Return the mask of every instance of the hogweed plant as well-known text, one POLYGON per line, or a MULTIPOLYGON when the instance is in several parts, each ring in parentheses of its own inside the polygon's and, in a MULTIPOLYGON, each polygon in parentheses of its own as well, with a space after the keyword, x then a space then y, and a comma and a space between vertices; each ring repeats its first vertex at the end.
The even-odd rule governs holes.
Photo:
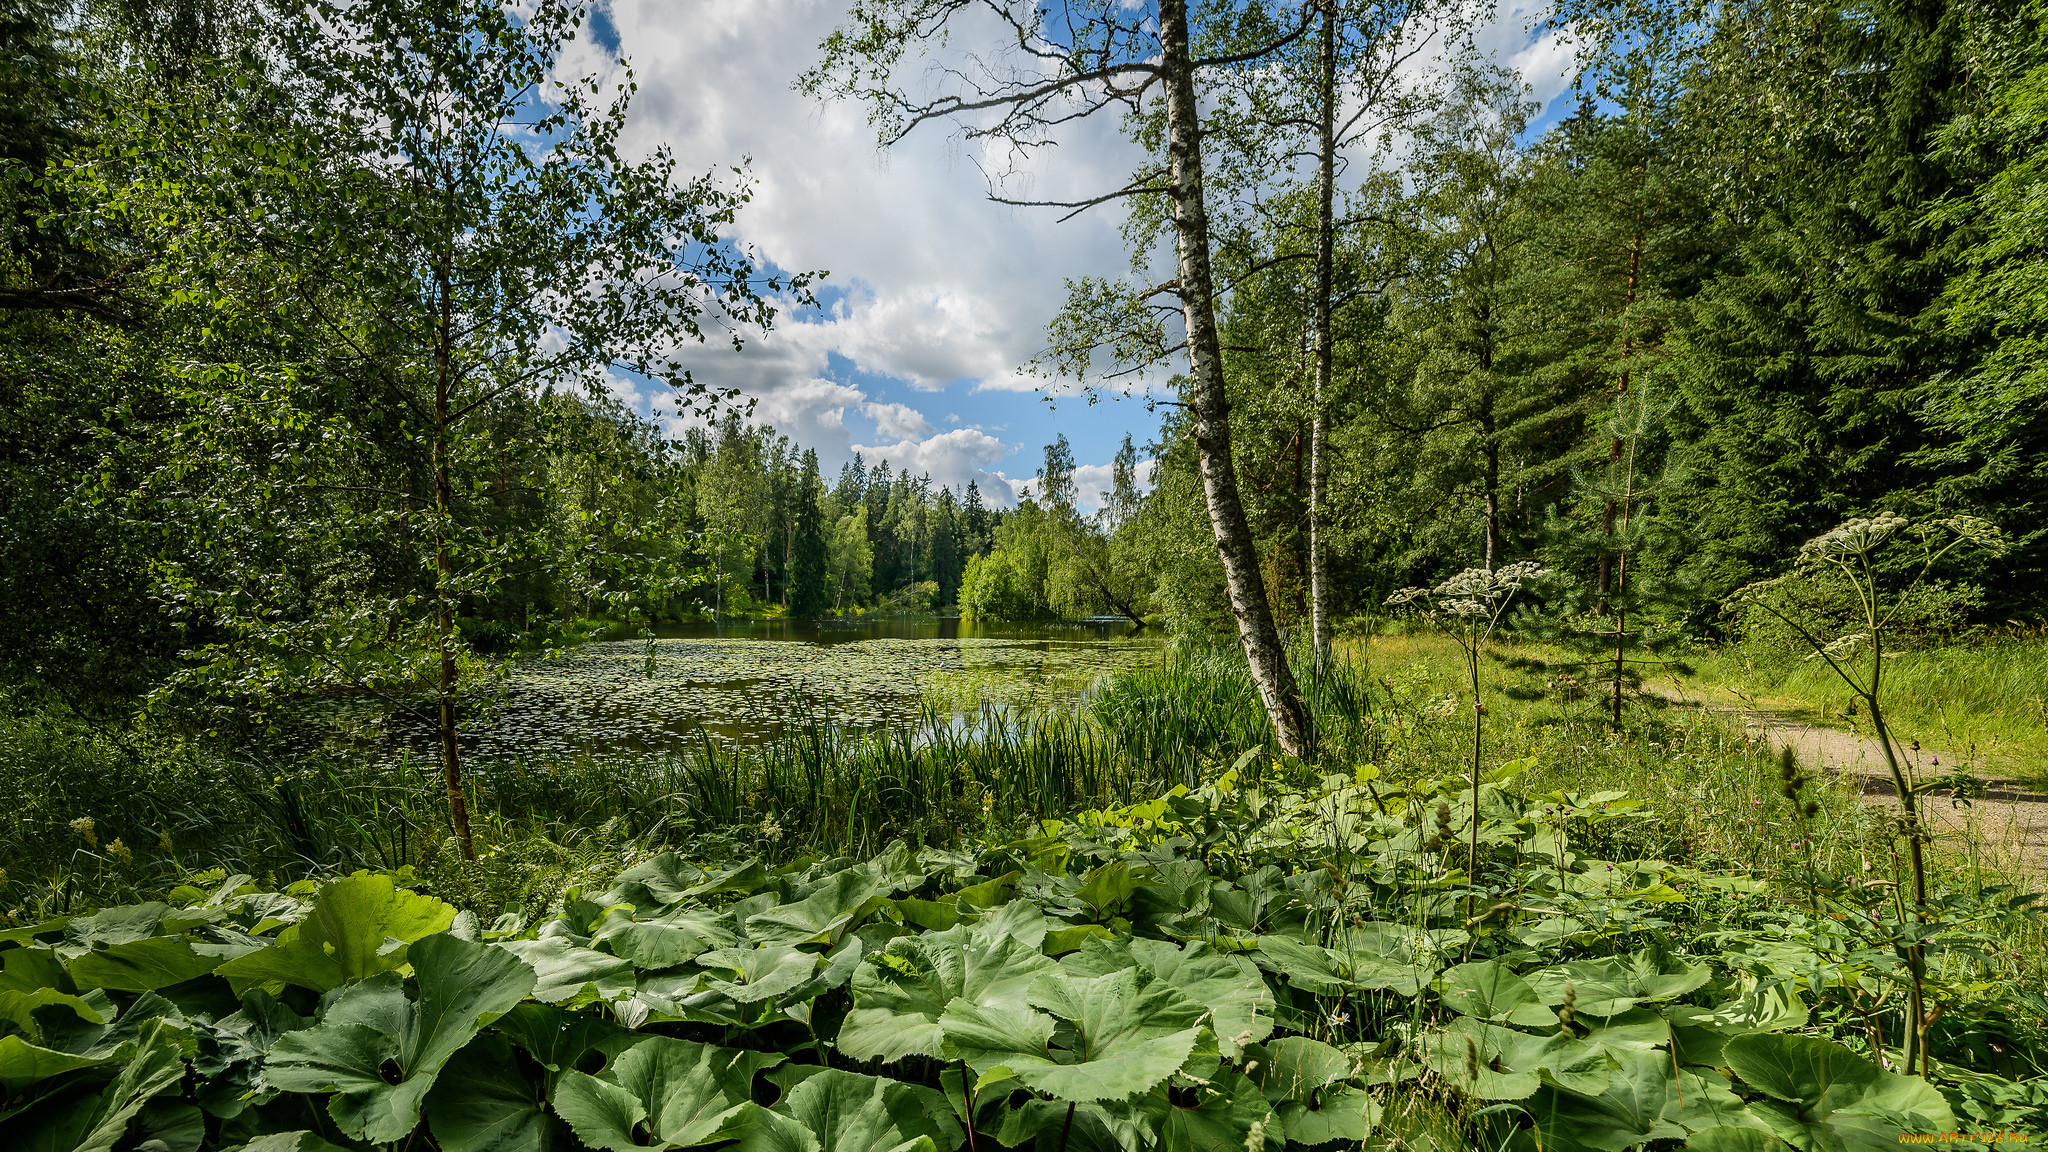
MULTIPOLYGON (((1497 569, 1478 567, 1465 570, 1433 588, 1411 587, 1395 592, 1384 603, 1390 607, 1411 609, 1450 636, 1460 646, 1472 694, 1473 730, 1471 773, 1471 817, 1468 844, 1467 875, 1475 884, 1478 873, 1477 853, 1484 705, 1481 695, 1480 658, 1514 597, 1524 584, 1548 574, 1536 561, 1522 561, 1497 569)), ((1473 897, 1467 896, 1467 914, 1469 919, 1473 897)))
MULTIPOLYGON (((1955 553, 1971 550, 1995 558, 2008 549, 2000 529, 1977 516, 1957 515, 1914 522, 1890 511, 1849 520, 1803 545, 1789 574, 1747 586, 1736 593, 1738 600, 1756 606, 1792 631, 1810 650, 1808 658, 1822 661, 1865 707, 1901 807, 1897 833, 1906 840, 1913 884, 1915 920, 1926 922, 1928 897, 1924 848, 1931 839, 1920 809, 1919 793, 1942 782, 1915 783, 1902 747, 1889 728, 1884 707, 1885 646, 1915 594, 1927 581, 1936 564, 1955 553), (1853 623, 1835 633, 1798 609, 1798 600, 1783 593, 1794 584, 1832 577, 1845 583, 1854 598, 1853 623), (1880 559, 1890 546, 1905 539, 1917 542, 1920 554, 1901 565, 1885 566, 1880 559)), ((1925 1005, 1926 947, 1916 940, 1903 949, 1910 980, 1908 1027, 1904 1029, 1905 1068, 1927 1070, 1926 1033, 1934 1018, 1925 1005)))

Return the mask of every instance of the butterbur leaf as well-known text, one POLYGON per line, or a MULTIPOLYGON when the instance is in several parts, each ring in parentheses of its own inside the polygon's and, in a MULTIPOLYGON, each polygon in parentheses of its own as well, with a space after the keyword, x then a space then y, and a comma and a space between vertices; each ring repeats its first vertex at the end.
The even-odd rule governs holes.
POLYGON ((728 979, 711 978, 705 987, 742 1004, 758 1003, 793 991, 812 979, 820 958, 819 954, 787 945, 770 945, 760 947, 723 949, 703 954, 695 961, 700 967, 730 975, 728 979))
POLYGON ((534 1000, 574 1008, 631 994, 637 988, 632 961, 585 948, 562 936, 538 939, 501 941, 493 945, 509 952, 534 969, 537 979, 532 995, 534 1000))
POLYGON ((965 1140, 964 1131, 941 1093, 922 1086, 837 1070, 828 1070, 809 1076, 793 1087, 774 1110, 806 1128, 816 1139, 818 1152, 909 1152, 923 1144, 937 1152, 951 1152, 965 1140))
POLYGON ((682 860, 675 852, 664 852, 620 873, 613 882, 613 887, 597 897, 595 902, 604 906, 628 903, 641 907, 660 906, 678 903, 687 897, 693 888, 708 877, 701 868, 682 860))
POLYGON ((325 992, 348 982, 401 967, 407 962, 405 947, 387 948, 387 939, 407 944, 446 930, 454 921, 455 909, 442 901, 397 887, 389 876, 361 872, 322 886, 306 919, 281 931, 274 945, 224 963, 217 971, 230 982, 238 995, 253 985, 282 981, 325 992))
POLYGON ((1034 948, 1008 935, 984 935, 964 926, 892 941, 887 950, 864 961, 852 979, 853 1008, 842 1024, 835 1044, 850 1058, 895 1061, 908 1055, 941 1056, 943 1037, 940 1019, 949 1004, 960 997, 976 1007, 1023 1006, 1030 983, 1055 968, 1055 963, 1034 948))
POLYGON ((301 1130, 266 1135, 248 1143, 226 1151, 228 1152, 347 1152, 337 1146, 321 1138, 313 1132, 301 1130))
POLYGON ((1612 957, 1553 966, 1528 974, 1526 980, 1544 1005, 1563 1004, 1567 987, 1573 991, 1575 1012, 1584 1016, 1615 1016, 1640 1004, 1673 999, 1702 986, 1710 976, 1707 966, 1660 959, 1647 950, 1625 957, 1612 957))
POLYGON ((1262 1041, 1273 1032, 1273 995, 1255 966, 1241 957, 1219 955, 1205 942, 1192 943, 1183 948, 1165 940, 1131 939, 1119 943, 1093 939, 1059 963, 1061 970, 1088 977, 1135 965, 1145 975, 1174 989, 1190 1002, 1210 1008, 1210 1026, 1217 1038, 1220 1055, 1235 1060, 1244 1044, 1262 1041))
POLYGON ((739 1122, 752 1105, 753 1081, 758 1071, 783 1063, 780 1054, 728 1049, 667 1037, 650 1037, 621 1053, 596 1077, 568 1070, 559 1077, 551 1097, 555 1109, 584 1143, 616 1152, 693 1146, 739 1135, 739 1122), (640 1142, 635 1135, 636 1125, 643 1124, 651 1143, 640 1142))
POLYGON ((757 945, 791 945, 807 943, 837 944, 862 907, 876 892, 876 883, 872 875, 863 868, 852 868, 829 877, 818 889, 801 901, 772 908, 747 917, 743 923, 748 939, 757 945))
MULTIPOLYGON (((1683 1139, 1687 1130, 1666 1116, 1680 1094, 1667 1053, 1644 1051, 1626 1052, 1604 1091, 1594 1095, 1549 1088, 1524 1106, 1533 1118, 1540 1142, 1547 1147, 1576 1145, 1618 1151, 1657 1139, 1683 1139)), ((1692 1103, 1703 1109, 1709 1103, 1696 1098, 1692 1103)), ((1735 1102, 1723 1089, 1728 1102, 1735 1102)))
POLYGON ((1441 1001, 1455 1012, 1493 1023, 1517 1022, 1533 1026, 1556 1023, 1556 1016, 1538 1001, 1534 988, 1504 965, 1494 961, 1482 961, 1458 965, 1445 971, 1437 980, 1441 1001))
POLYGON ((33 1043, 18 1033, 0 1037, 0 1092, 9 1097, 15 1096, 35 1083, 75 1070, 109 1062, 114 1058, 112 1054, 89 1055, 53 1050, 33 1043))
POLYGON ((29 1152, 110 1152, 129 1130, 130 1123, 152 1098, 177 1086, 185 1070, 175 1032, 168 1021, 152 1020, 142 1028, 132 1055, 102 1092, 84 1097, 49 1101, 6 1123, 10 1147, 29 1152))
POLYGON ((200 1104, 210 1113, 227 1119, 238 1115, 249 1106, 251 1095, 267 1095, 268 1086, 262 1078, 262 1066, 279 1035, 306 1027, 311 1023, 257 987, 244 994, 241 1009, 213 1024, 198 1028, 199 1051, 192 1064, 202 1079, 195 1091, 200 1104))
POLYGON ((1769 1133, 1756 1128, 1733 1126, 1717 1126, 1700 1130, 1690 1135, 1685 1145, 1687 1152, 1784 1152, 1791 1147, 1769 1133))
POLYGON ((101 988, 118 991, 141 992, 171 987, 212 971, 223 963, 220 956, 199 954, 190 942, 181 937, 159 936, 104 946, 75 957, 68 966, 72 978, 80 989, 101 988))
POLYGON ((1352 1057, 1325 1043, 1306 1037, 1287 1037, 1247 1049, 1245 1055, 1249 1076, 1259 1085, 1269 1101, 1311 1103, 1320 1090, 1349 1078, 1356 1072, 1356 1064, 1352 1057))
POLYGON ((1562 1034, 1534 1035, 1460 1016, 1445 1028, 1419 1038, 1417 1049, 1420 1061, 1466 1094, 1484 1100, 1521 1100, 1533 1094, 1541 1082, 1540 1072, 1576 1089, 1603 1090, 1608 1080, 1608 1062, 1602 1051, 1562 1034))
POLYGON ((1953 1132, 1956 1121, 1944 1096, 1924 1079, 1887 1072, 1841 1045, 1811 1037, 1773 1033, 1753 1033, 1729 1039, 1723 1057, 1744 1084, 1773 1098, 1752 1104, 1752 1111, 1777 1135, 1796 1146, 1830 1149, 1854 1149, 1896 1146, 1898 1131, 1953 1132))
POLYGON ((598 926, 595 935, 615 955, 629 960, 634 966, 645 969, 665 968, 686 962, 707 951, 732 946, 736 937, 722 915, 705 909, 678 907, 641 919, 622 909, 613 909, 598 926))
POLYGON ((431 1133, 442 1152, 541 1152, 546 1146, 545 1086, 524 1072, 508 1038, 487 1033, 476 1037, 448 1061, 426 1097, 424 1111, 431 1133))
POLYGON ((537 1064, 552 1074, 573 1068, 587 1053, 595 1051, 609 1058, 638 1042, 640 1037, 596 1015, 567 1011, 558 1007, 530 1002, 519 1004, 495 1022, 494 1030, 505 1035, 527 1052, 537 1064))
POLYGON ((942 1018, 947 1050, 984 1075, 1000 1065, 1029 1087, 1068 1101, 1123 1100, 1149 1089, 1178 1071, 1194 1052, 1205 1011, 1160 982, 1146 980, 1135 968, 1092 977, 1055 973, 1036 980, 1027 997, 1031 1008, 979 1009, 956 1000, 942 1018), (1053 1047, 1054 1017, 1070 1022, 1072 1047, 1053 1047))
POLYGON ((1381 1108, 1368 1091, 1348 1085, 1337 1085, 1317 1091, 1312 1101, 1288 1101, 1278 1104, 1275 1109, 1289 1142, 1310 1146, 1339 1142, 1354 1144, 1364 1140, 1378 1122, 1381 1108))
POLYGON ((526 998, 536 982, 533 970, 508 951, 441 933, 418 941, 411 948, 419 992, 417 1003, 404 997, 397 973, 386 973, 325 996, 319 1025, 279 1036, 265 1065, 265 1077, 272 1086, 289 1092, 336 1092, 327 1108, 344 1134, 373 1142, 399 1141, 419 1123, 421 1104, 446 1062, 484 1026, 526 998), (395 1064, 395 1083, 385 1077, 385 1062, 395 1064))
POLYGON ((1285 1128, 1256 1084, 1238 1073, 1223 1070, 1195 1089, 1195 1101, 1191 1106, 1171 1105, 1161 1126, 1158 1148, 1163 1152, 1260 1152, 1264 1149, 1280 1152, 1287 1138, 1285 1128))
POLYGON ((124 1152, 198 1152, 204 1140, 206 1127, 203 1113, 197 1106, 159 1097, 148 1102, 130 1122, 120 1145, 124 1152))

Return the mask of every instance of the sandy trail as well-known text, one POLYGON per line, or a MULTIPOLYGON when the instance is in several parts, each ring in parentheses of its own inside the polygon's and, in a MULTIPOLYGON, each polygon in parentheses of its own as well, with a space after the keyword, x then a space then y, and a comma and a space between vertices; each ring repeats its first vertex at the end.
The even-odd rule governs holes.
MULTIPOLYGON (((1967 802, 1945 788, 1921 794, 1920 809, 1938 842, 1966 853, 1972 837, 1977 837, 1989 859, 2037 882, 2048 878, 2048 792, 2021 782, 1979 776, 1984 792, 1967 802)), ((1872 737, 1809 724, 1758 708, 1707 703, 1663 694, 1672 704, 1724 714, 1741 725, 1753 739, 1767 743, 1775 754, 1790 747, 1800 764, 1853 783, 1869 803, 1898 808, 1896 790, 1879 743, 1872 737)), ((1943 751, 1922 748, 1908 751, 1909 782, 1947 774, 1965 762, 1943 751)))

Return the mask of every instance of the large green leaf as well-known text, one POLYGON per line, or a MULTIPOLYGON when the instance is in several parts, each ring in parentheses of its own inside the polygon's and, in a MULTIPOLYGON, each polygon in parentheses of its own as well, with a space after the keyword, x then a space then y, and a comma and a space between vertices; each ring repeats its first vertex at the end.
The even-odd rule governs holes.
POLYGON ((546 1146, 548 1119, 544 1110, 546 1086, 522 1069, 508 1037, 487 1033, 476 1036, 448 1061, 425 1098, 424 1111, 431 1133, 442 1152, 541 1152, 546 1146))
POLYGON ((751 1108, 756 1073, 784 1062, 779 1054, 728 1049, 667 1037, 650 1037, 619 1054, 597 1077, 566 1070, 556 1083, 551 1100, 557 1112, 585 1143, 614 1152, 694 1146, 739 1135, 741 1120, 751 1108), (642 1125, 651 1143, 636 1138, 636 1127, 642 1125))
POLYGON ((1268 1100, 1277 1103, 1284 1101, 1311 1102, 1319 1090, 1350 1078, 1358 1071, 1357 1061, 1351 1056, 1325 1043, 1306 1037, 1290 1036, 1249 1048, 1245 1051, 1246 1073, 1265 1093, 1268 1100))
POLYGON ((792 945, 806 943, 836 944, 878 888, 874 876, 864 868, 851 868, 827 878, 819 888, 801 901, 772 908, 746 917, 744 926, 748 939, 758 945, 792 945))
POLYGON ((212 971, 223 962, 219 954, 201 954, 187 939, 170 936, 157 936, 98 947, 74 958, 67 964, 72 978, 80 989, 103 988, 118 991, 143 992, 170 987, 212 971))
POLYGON ((612 887, 596 898, 597 903, 604 906, 628 903, 645 908, 675 904, 689 896, 694 888, 705 880, 707 875, 701 868, 682 859, 673 852, 665 852, 626 870, 616 877, 612 887))
POLYGON ((228 1119, 239 1115, 251 1103, 268 1099, 271 1092, 262 1075, 263 1065, 278 1036, 303 1028, 311 1023, 257 987, 244 994, 240 1010, 198 1030, 199 1049, 192 1066, 204 1078, 195 1091, 200 1104, 210 1113, 228 1119))
POLYGON ((48 1101, 25 1115, 8 1120, 9 1148, 27 1152, 109 1152, 127 1132, 130 1124, 151 1098, 178 1085, 185 1071, 176 1034, 168 1021, 152 1020, 144 1026, 131 1056, 103 1091, 92 1095, 48 1101))
POLYGON ((496 1021, 492 1029, 507 1036, 522 1048, 544 1069, 553 1074, 572 1068, 589 1052, 596 1051, 608 1059, 636 1043, 640 1037, 599 1016, 581 1012, 571 1012, 555 1006, 530 1002, 518 1005, 496 1021))
POLYGON ((598 926, 595 935, 614 954, 643 969, 665 968, 687 962, 705 951, 729 947, 735 942, 735 935, 720 913, 698 908, 674 907, 644 918, 635 916, 624 909, 613 909, 598 926))
POLYGON ((1525 1106, 1534 1122, 1539 1141, 1545 1148, 1587 1148, 1616 1152, 1656 1139, 1683 1139, 1694 1129, 1745 1123, 1742 1105, 1718 1076, 1706 1077, 1690 1072, 1675 1072, 1668 1053, 1642 1050, 1617 1053, 1617 1064, 1604 1091, 1594 1094, 1548 1087, 1525 1106))
POLYGON ((1206 942, 1196 942, 1183 948, 1167 941, 1133 939, 1117 942, 1095 939, 1060 961, 1060 969, 1078 976, 1097 976, 1133 965, 1150 978, 1171 987, 1188 1000, 1211 1009, 1210 1026, 1217 1036, 1220 1055, 1235 1060, 1244 1045, 1264 1040, 1273 1030, 1274 997, 1256 967, 1244 958, 1217 954, 1206 942))
POLYGON ((1689 1137, 1685 1146, 1688 1152, 1781 1152, 1790 1147, 1771 1133, 1754 1128, 1731 1126, 1718 1126, 1700 1130, 1689 1137))
POLYGON ((1415 996, 1437 972, 1433 966, 1402 950, 1373 947, 1327 948, 1280 936, 1261 936, 1259 940, 1259 965, 1287 980, 1294 987, 1320 995, 1338 995, 1362 991, 1387 991, 1399 996, 1415 996))
POLYGON ((375 1142, 400 1140, 418 1124, 422 1102, 447 1061, 485 1025, 524 1000, 535 984, 534 971, 514 955, 496 947, 441 934, 421 939, 410 948, 419 991, 417 1003, 405 997, 398 974, 391 971, 337 990, 325 997, 319 1025, 278 1037, 264 1070, 270 1085, 290 1092, 337 1092, 327 1108, 344 1134, 375 1142), (383 1066, 389 1061, 396 1069, 388 1080, 383 1066))
POLYGON ((115 1057, 111 1054, 93 1056, 55 1050, 36 1045, 19 1033, 0 1037, 0 1092, 10 1098, 39 1081, 79 1069, 109 1062, 115 1057))
MULTIPOLYGON (((936 1152, 951 1152, 965 1140, 964 1131, 941 1093, 919 1085, 838 1070, 825 1070, 805 1078, 793 1087, 774 1110, 804 1127, 815 1139, 818 1152, 906 1152, 924 1142, 936 1152)), ((741 1143, 742 1148, 761 1145, 759 1138, 741 1143)))
POLYGON ((1840 1044, 1812 1037, 1771 1033, 1754 1033, 1730 1038, 1723 1052, 1728 1066, 1747 1086, 1771 1097, 1753 1104, 1752 1111, 1777 1135, 1795 1147, 1816 1152, 1896 1146, 1900 1131, 1937 1133, 1953 1131, 1957 1125, 1945 1097, 1923 1079, 1885 1071, 1840 1044))
POLYGON ((1563 1005, 1569 994, 1574 1012, 1581 1015, 1614 1016, 1644 1003, 1670 1000, 1700 987, 1711 975, 1705 965, 1689 965, 1645 950, 1626 957, 1611 957, 1548 967, 1528 974, 1526 980, 1544 1005, 1563 1005))
POLYGON ((793 992, 811 980, 821 958, 818 953, 784 944, 723 949, 702 954, 696 961, 699 966, 731 978, 712 977, 705 987, 742 1004, 753 1004, 793 992))
POLYGON ((298 1130, 267 1135, 231 1149, 226 1152, 346 1152, 310 1131, 298 1130))
POLYGON ((853 1010, 846 1016, 836 1039, 837 1048, 851 1058, 893 1061, 908 1055, 940 1056, 943 1038, 940 1017, 956 998, 978 1007, 1005 1005, 1022 1008, 1030 983, 1054 969, 1054 963, 1035 948, 1007 935, 985 935, 963 925, 941 932, 900 938, 860 965, 852 980, 853 1010))
POLYGON ((535 970, 537 981, 531 997, 541 1002, 575 1008, 632 994, 636 986, 632 961, 586 948, 565 937, 547 937, 538 939, 500 941, 495 945, 512 953, 535 970))
POLYGON ((324 992, 348 982, 398 968, 407 963, 406 945, 447 929, 454 921, 455 909, 442 901, 397 887, 388 875, 360 872, 322 887, 306 919, 281 931, 275 945, 226 962, 216 971, 231 982, 238 995, 251 986, 275 982, 291 983, 324 992))
POLYGON ((1304 1102, 1288 1101, 1278 1104, 1275 1109, 1289 1142, 1310 1146, 1339 1142, 1354 1144, 1363 1140, 1377 1124, 1381 1108, 1368 1091, 1347 1085, 1336 1085, 1316 1092, 1314 1100, 1304 1102))
POLYGON ((980 1008, 956 1000, 941 1017, 947 1050, 985 1076, 998 1067, 1006 1068, 1028 1087, 1068 1101, 1124 1100, 1150 1088, 1178 1071, 1194 1051, 1206 1011, 1159 981, 1148 980, 1134 967, 1095 977, 1058 973, 1039 978, 1028 992, 1029 1007, 980 1008), (1070 1043, 1054 1047, 1054 1017, 1069 1022, 1070 1043))
POLYGON ((1492 1023, 1514 1023, 1532 1027, 1553 1026, 1557 1020, 1555 1013, 1541 1003, 1532 987, 1504 965, 1491 960, 1461 964, 1447 970, 1439 977, 1437 983, 1442 1002, 1453 1011, 1492 1023))
POLYGON ((1157 1148, 1162 1152, 1262 1152, 1263 1148, 1279 1152, 1287 1137, 1283 1122, 1277 1117, 1259 1086, 1243 1075, 1224 1069, 1196 1088, 1192 1104, 1170 1106, 1161 1127, 1157 1148))
POLYGON ((1533 1094, 1541 1082, 1539 1072, 1573 1088, 1597 1092, 1606 1087, 1609 1065, 1603 1051, 1562 1034, 1534 1035, 1460 1016, 1444 1028, 1424 1035, 1416 1044, 1418 1059, 1467 1095, 1486 1100, 1520 1100, 1533 1094))

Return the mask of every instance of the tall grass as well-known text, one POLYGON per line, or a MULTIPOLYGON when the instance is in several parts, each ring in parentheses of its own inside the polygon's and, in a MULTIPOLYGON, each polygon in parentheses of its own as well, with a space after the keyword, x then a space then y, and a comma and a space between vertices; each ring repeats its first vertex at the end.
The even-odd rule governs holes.
MULTIPOLYGON (((706 738, 678 754, 533 758, 474 763, 471 802, 486 859, 470 866, 452 851, 433 763, 328 755, 280 760, 224 753, 44 716, 0 722, 0 800, 14 816, 0 835, 0 905, 19 919, 164 894, 199 869, 247 872, 271 884, 362 867, 417 869, 422 886, 485 913, 513 903, 534 910, 644 854, 675 845, 699 859, 863 855, 899 839, 941 848, 1077 809, 1133 801, 1212 774, 1246 749, 1276 750, 1242 657, 1231 646, 1179 640, 1160 665, 1116 673, 1077 706, 1025 711, 986 705, 964 715, 933 707, 913 723, 866 731, 800 718, 766 743, 725 747, 706 738)), ((1655 811, 1616 830, 1636 854, 1716 866, 1793 867, 1819 852, 1844 868, 1884 858, 1882 821, 1846 785, 1814 784, 1821 811, 1810 819, 1780 795, 1775 761, 1723 718, 1681 708, 1635 714, 1619 733, 1606 726, 1597 703, 1555 678, 1490 659, 1484 679, 1486 765, 1526 759, 1522 787, 1572 792, 1627 791, 1655 811)), ((1319 764, 1290 769, 1303 777, 1372 767, 1388 779, 1456 777, 1469 768, 1471 714, 1453 644, 1417 633, 1354 644, 1327 674, 1297 662, 1318 735, 1319 764)), ((1951 862, 1983 856, 1966 844, 1951 862)))
MULTIPOLYGON (((2048 776, 2048 638, 2030 637, 1902 650, 1888 655, 1883 672, 1887 716, 1900 736, 1974 761, 1978 767, 2036 777, 2048 776)), ((1858 720, 1843 684, 1824 664, 1762 649, 1733 646, 1689 656, 1702 684, 1756 700, 1761 705, 1835 727, 1854 728, 1858 720)))

